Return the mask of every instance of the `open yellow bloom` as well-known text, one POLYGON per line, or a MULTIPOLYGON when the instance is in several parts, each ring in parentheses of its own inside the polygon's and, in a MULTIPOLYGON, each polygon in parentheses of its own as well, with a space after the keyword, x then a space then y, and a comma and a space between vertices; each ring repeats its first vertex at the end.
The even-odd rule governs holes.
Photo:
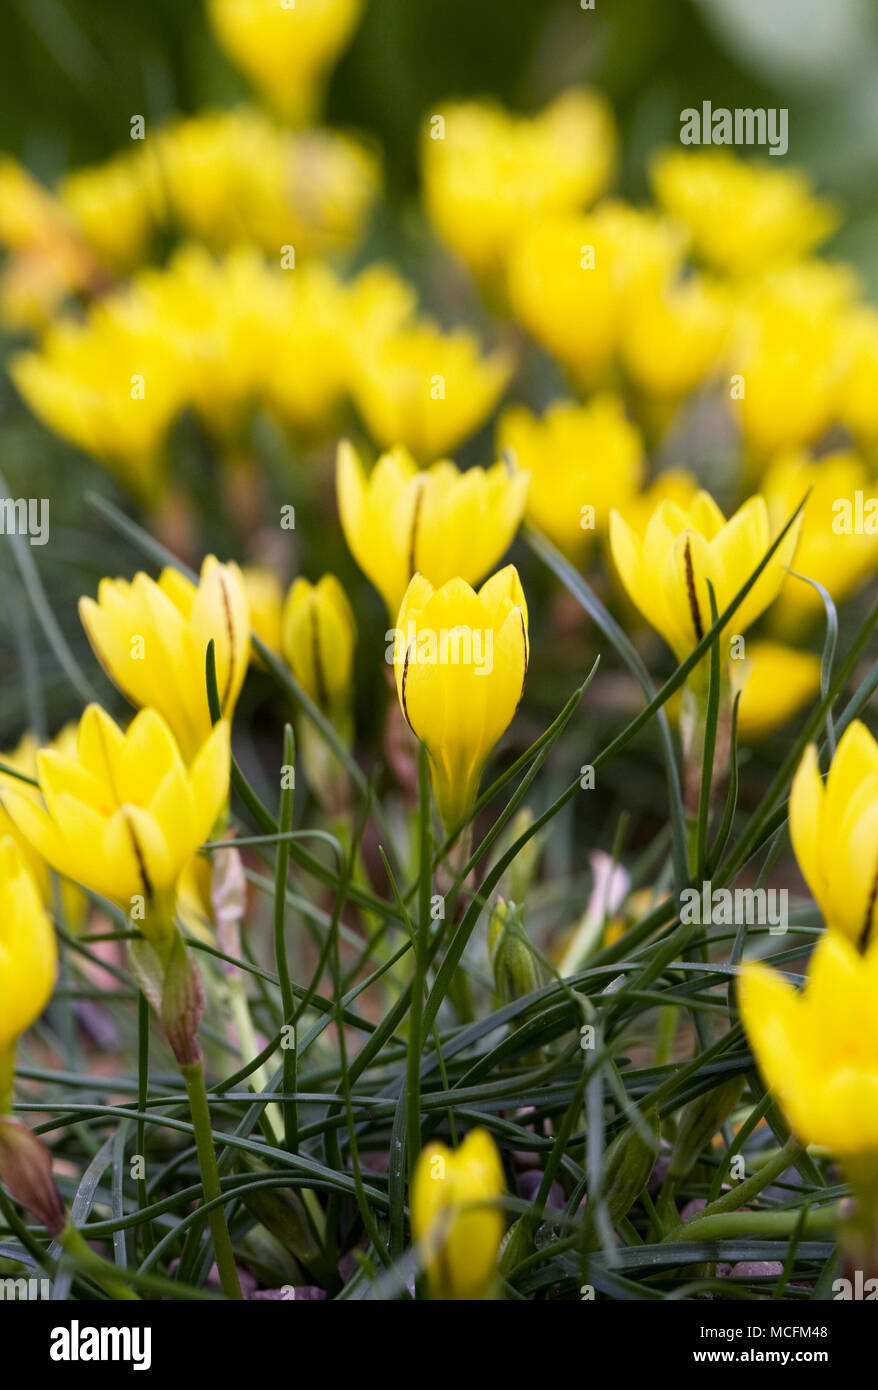
POLYGON ((7 1073, 11 1050, 17 1039, 41 1014, 50 997, 56 976, 57 952, 54 930, 41 900, 40 894, 19 847, 10 837, 4 836, 0 838, 0 1111, 4 1110, 4 1092, 9 1081, 7 1073))
POLYGON ((829 928, 860 944, 878 939, 878 745, 865 725, 856 720, 849 725, 840 740, 825 783, 820 774, 816 745, 807 747, 792 784, 789 806, 790 833, 798 864, 829 928))
POLYGON ((284 118, 305 121, 313 114, 319 101, 325 75, 346 43, 360 15, 363 0, 297 0, 294 6, 282 5, 279 0, 208 0, 208 14, 216 36, 231 58, 266 96, 284 118))
POLYGON ((606 201, 589 214, 545 217, 525 229, 511 252, 508 263, 508 291, 513 312, 540 344, 556 356, 577 384, 589 389, 602 381, 619 350, 626 316, 644 295, 655 295, 671 280, 683 260, 684 241, 677 229, 653 212, 636 209, 618 201, 606 201))
POLYGON ((748 642, 744 659, 731 662, 732 692, 741 691, 738 715, 738 738, 744 743, 756 741, 788 722, 804 705, 817 696, 820 688, 821 662, 819 655, 770 641, 748 642))
POLYGON ((421 461, 438 459, 464 441, 484 423, 507 385, 513 365, 509 354, 499 349, 483 357, 478 337, 466 328, 443 332, 435 322, 426 318, 404 325, 373 342, 370 351, 353 362, 351 387, 355 404, 372 437, 383 449, 403 444, 421 461))
POLYGON ((315 586, 301 576, 294 581, 285 600, 282 616, 281 649, 298 682, 325 714, 336 714, 350 702, 356 627, 352 611, 341 585, 334 575, 325 574, 315 586))
POLYGON ((157 583, 141 571, 130 581, 104 578, 99 585, 97 602, 84 596, 79 603, 80 617, 94 651, 112 681, 134 705, 155 709, 168 724, 185 758, 192 758, 209 737, 212 725, 207 697, 206 655, 209 642, 213 639, 218 694, 222 716, 230 721, 247 669, 250 637, 249 606, 243 578, 236 564, 222 564, 210 555, 204 561, 197 587, 176 569, 166 567, 157 583))
POLYGON ((739 997, 742 1021, 763 1076, 783 1108, 797 1137, 804 1143, 823 1146, 842 1159, 878 1156, 878 940, 862 956, 850 942, 830 932, 821 937, 811 959, 805 989, 800 993, 776 971, 760 963, 747 963, 740 972, 739 997))
MULTIPOLYGON (((27 868, 33 878, 45 907, 52 907, 52 891, 49 867, 30 842, 19 830, 0 800, 0 837, 9 835, 18 845, 27 868)), ((35 780, 37 776, 37 756, 41 745, 32 733, 26 731, 14 749, 0 754, 0 761, 25 776, 35 780)), ((80 921, 83 911, 83 896, 71 882, 64 880, 61 885, 64 910, 68 923, 75 925, 80 921)), ((76 748, 76 725, 68 724, 63 727, 47 746, 70 756, 76 748)), ((4 787, 10 787, 21 794, 37 798, 39 794, 36 788, 18 778, 0 771, 0 797, 4 787)))
POLYGON ((485 761, 514 716, 522 694, 529 654, 527 606, 517 571, 511 565, 493 575, 476 593, 464 580, 455 577, 436 590, 421 574, 416 574, 409 585, 397 619, 393 656, 398 694, 405 718, 416 737, 426 745, 430 761, 434 796, 442 820, 449 829, 463 818, 474 802, 485 761))
POLYGON ((501 462, 486 470, 477 467, 461 472, 447 459, 421 472, 405 448, 395 448, 381 457, 367 479, 360 459, 351 444, 344 440, 339 446, 337 464, 337 494, 342 527, 352 554, 386 601, 391 621, 395 619, 413 573, 419 572, 436 587, 457 576, 475 584, 494 567, 509 546, 521 521, 528 485, 527 473, 511 474, 501 462))
POLYGON ((504 1229, 503 1213, 493 1203, 505 1193, 503 1166, 493 1140, 486 1130, 479 1128, 472 1130, 460 1147, 453 1151, 437 1141, 426 1146, 419 1156, 414 1173, 411 1202, 412 1235, 422 1250, 431 1297, 441 1300, 472 1300, 484 1298, 490 1291, 504 1229))
POLYGON ((440 107, 442 127, 432 117, 424 127, 420 148, 426 210, 439 236, 480 277, 497 276, 505 253, 524 225, 550 213, 579 210, 605 189, 615 164, 616 140, 612 114, 600 94, 579 89, 563 93, 534 118, 517 117, 492 104, 469 102, 440 107))
POLYGON ((57 871, 128 909, 135 898, 151 900, 174 890, 184 866, 208 836, 228 798, 230 759, 229 724, 221 720, 187 767, 168 726, 154 709, 141 710, 124 733, 98 705, 89 705, 80 720, 75 757, 49 749, 38 753, 38 777, 42 803, 5 786, 1 792, 8 811, 20 830, 57 871))
MULTIPOLYGON (((878 570, 878 502, 870 522, 863 514, 858 518, 858 494, 861 513, 876 491, 864 462, 852 453, 837 452, 814 459, 798 454, 780 456, 768 469, 761 485, 773 527, 779 528, 807 493, 795 567, 797 572, 822 584, 837 604, 849 596, 878 570)), ((782 626, 796 630, 804 622, 822 616, 825 610, 820 595, 810 585, 792 577, 784 584, 775 615, 782 626)))
POLYGON ((580 551, 589 537, 606 534, 611 507, 623 508, 637 492, 644 472, 644 448, 637 428, 627 419, 620 397, 603 393, 582 406, 567 400, 554 401, 541 419, 519 404, 504 411, 497 428, 497 452, 509 451, 519 468, 531 473, 527 500, 527 514, 562 550, 574 554, 580 551))
POLYGON ((850 360, 847 326, 850 305, 856 290, 856 279, 846 267, 817 262, 785 269, 765 277, 744 299, 730 343, 728 361, 731 373, 730 402, 745 441, 757 457, 764 457, 788 448, 797 448, 818 439, 837 419, 841 411, 843 387, 850 360))
POLYGON ((741 159, 726 150, 714 149, 688 153, 677 150, 664 152, 652 163, 651 178, 656 197, 667 213, 689 229, 695 254, 717 270, 732 276, 751 276, 808 254, 834 230, 839 217, 831 202, 814 197, 808 177, 797 169, 777 168, 771 160, 760 163, 741 159))
MULTIPOLYGON (((777 531, 772 534, 766 503, 760 495, 751 498, 727 521, 709 494, 701 490, 687 509, 671 501, 662 501, 642 530, 635 530, 617 511, 610 514, 610 539, 614 562, 627 592, 647 621, 662 635, 682 662, 712 625, 708 581, 713 585, 718 614, 724 610, 764 557, 777 531)), ((798 518, 737 610, 721 638, 721 657, 726 655, 725 644, 730 635, 744 632, 777 596, 795 550, 799 526, 798 518)))

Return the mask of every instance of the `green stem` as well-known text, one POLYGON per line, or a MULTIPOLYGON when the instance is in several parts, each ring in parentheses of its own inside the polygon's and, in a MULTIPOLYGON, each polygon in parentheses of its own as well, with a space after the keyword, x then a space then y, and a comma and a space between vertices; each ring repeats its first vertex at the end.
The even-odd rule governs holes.
MULTIPOLYGON (((708 1206, 694 1219, 673 1229, 663 1240, 668 1243, 698 1238, 690 1235, 693 1228, 699 1228, 709 1219, 736 1210, 754 1198, 777 1177, 794 1163, 802 1147, 797 1139, 791 1137, 769 1162, 763 1165, 755 1174, 726 1193, 708 1206)), ((763 1215, 767 1213, 751 1213, 747 1215, 763 1215)))
POLYGON ((679 1228, 666 1238, 667 1243, 708 1241, 751 1235, 785 1236, 798 1232, 807 1235, 836 1227, 842 1219, 842 1202, 836 1202, 808 1210, 804 1215, 801 1207, 775 1211, 735 1212, 695 1218, 679 1228))
POLYGON ((59 1238, 59 1243, 74 1262, 83 1272, 93 1277, 113 1299, 121 1301, 140 1301, 139 1295, 120 1279, 114 1265, 104 1259, 91 1249, 80 1231, 69 1220, 59 1238))
MULTIPOLYGON (((180 1066, 189 1100, 204 1195, 207 1202, 222 1197, 212 1131, 208 1099, 205 1085, 203 1064, 200 1060, 180 1066)), ((214 1247, 215 1258, 222 1288, 227 1298, 241 1301, 242 1296, 234 1255, 223 1206, 215 1206, 208 1215, 214 1247)))

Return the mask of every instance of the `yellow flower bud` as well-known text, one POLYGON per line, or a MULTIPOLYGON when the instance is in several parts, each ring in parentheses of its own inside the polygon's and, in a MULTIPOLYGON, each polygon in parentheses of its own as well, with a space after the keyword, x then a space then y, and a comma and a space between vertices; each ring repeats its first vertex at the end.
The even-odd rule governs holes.
POLYGON ((533 118, 516 117, 496 106, 473 102, 443 106, 441 133, 432 118, 423 129, 421 152, 425 202, 429 217, 442 240, 465 261, 478 277, 496 276, 509 246, 525 225, 548 213, 579 209, 593 200, 607 184, 615 161, 616 143, 612 115, 604 99, 595 92, 577 90, 564 93, 533 118))
POLYGON ((807 176, 799 170, 774 167, 774 160, 761 163, 741 159, 726 150, 717 149, 688 153, 667 150, 652 163, 651 178, 656 197, 667 213, 689 230, 696 255, 724 274, 743 276, 757 275, 776 265, 794 261, 810 252, 834 230, 839 217, 831 202, 814 197, 807 176))
MULTIPOLYGON (((281 584, 274 572, 268 568, 257 566, 247 566, 241 572, 249 605, 251 634, 259 639, 273 652, 280 655, 283 600, 281 584)), ((261 660, 251 647, 250 660, 255 665, 261 665, 261 660)))
POLYGON ((457 576, 475 584, 488 573, 507 550, 520 522, 529 485, 526 471, 512 476, 501 462, 486 470, 476 467, 461 473, 451 461, 441 461, 421 473, 405 448, 396 448, 381 457, 367 480, 358 454, 346 440, 339 445, 337 465, 337 491, 341 523, 349 546, 359 565, 380 591, 394 621, 413 573, 419 572, 436 587, 457 576))
POLYGON ((803 1143, 823 1146, 843 1160, 878 1155, 878 940, 863 955, 844 937, 830 931, 820 938, 810 962, 805 988, 800 994, 779 972, 758 962, 743 966, 738 987, 741 1017, 760 1070, 784 1110, 795 1133, 803 1143))
POLYGON ((458 1150, 452 1151, 440 1142, 430 1144, 420 1153, 413 1178, 411 1213, 413 1239, 422 1249, 431 1297, 442 1300, 474 1300, 484 1298, 490 1291, 504 1227, 502 1211, 490 1204, 506 1192, 501 1158, 491 1137, 485 1129, 473 1129, 458 1150))
POLYGON ((863 723, 854 720, 840 739, 825 784, 820 775, 816 745, 808 746, 792 783, 789 807, 791 839, 799 866, 829 928, 860 944, 878 938, 878 743, 863 723))
MULTIPOLYGON (((718 614, 724 610, 763 559, 773 539, 764 498, 753 496, 727 521, 710 495, 702 490, 688 508, 666 500, 659 505, 642 531, 637 531, 615 511, 610 516, 610 538, 614 563, 630 597, 650 624, 664 637, 680 661, 685 659, 712 625, 708 581, 713 585, 718 614)), ((720 658, 729 656, 728 637, 744 632, 777 596, 794 553, 801 518, 797 519, 721 635, 720 658)))
POLYGON ((222 564, 210 555, 204 561, 198 587, 173 568, 164 569, 157 583, 141 571, 132 581, 105 579, 99 583, 97 603, 89 598, 80 599, 80 616, 92 647, 111 679, 134 705, 155 709, 169 726, 185 759, 191 759, 207 740, 212 726, 207 696, 206 655, 209 642, 213 639, 218 694, 222 716, 230 721, 247 670, 250 637, 249 604, 242 576, 236 564, 222 564))
POLYGON ((208 14, 216 36, 231 58, 266 96, 284 118, 305 121, 313 114, 318 103, 325 74, 347 41, 360 15, 363 0, 298 0, 294 6, 282 6, 279 0, 208 0, 208 14))
MULTIPOLYGON (((7 785, 2 788, 3 803, 19 829, 55 870, 130 910, 134 899, 143 899, 145 904, 172 893, 187 862, 209 835, 228 798, 230 762, 229 724, 221 720, 188 767, 164 718, 153 709, 141 710, 124 733, 101 707, 90 704, 79 723, 75 756, 47 748, 37 755, 40 800, 7 785)), ((139 924, 148 935, 151 920, 148 912, 139 924)))
POLYGON ((476 797, 482 770, 489 753, 512 720, 522 694, 529 656, 527 607, 517 571, 511 564, 488 579, 476 593, 465 581, 456 577, 437 590, 419 573, 411 581, 398 616, 394 660, 397 688, 402 710, 415 736, 427 746, 435 800, 442 820, 449 829, 468 813, 476 797))
POLYGON ((589 539, 606 533, 611 508, 624 508, 639 488, 644 468, 644 449, 639 433, 626 417, 621 400, 612 394, 597 395, 584 405, 562 399, 551 404, 541 420, 521 405, 511 406, 500 418, 497 433, 498 452, 509 451, 518 466, 531 474, 526 506, 529 517, 561 550, 574 555, 581 551, 589 539))
POLYGON ((745 744, 756 741, 784 725, 809 701, 816 697, 820 689, 821 659, 815 652, 803 651, 770 641, 747 641, 745 658, 731 662, 732 692, 741 691, 738 713, 738 739, 745 744))
POLYGON ((296 579, 290 589, 284 604, 282 619, 281 650, 299 684, 324 713, 331 715, 339 713, 350 702, 356 627, 352 611, 339 581, 332 574, 326 574, 315 586, 302 576, 296 579))
POLYGON ((12 1052, 17 1039, 39 1017, 50 997, 56 976, 57 950, 53 927, 40 899, 40 894, 19 847, 12 838, 5 836, 0 840, 0 1113, 6 1109, 7 1092, 11 1083, 12 1052))

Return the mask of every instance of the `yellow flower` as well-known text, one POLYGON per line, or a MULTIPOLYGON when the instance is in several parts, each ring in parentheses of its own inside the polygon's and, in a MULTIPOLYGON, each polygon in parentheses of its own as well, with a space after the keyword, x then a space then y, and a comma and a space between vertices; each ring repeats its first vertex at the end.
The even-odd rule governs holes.
POLYGON ((854 308, 846 318, 845 329, 849 360, 842 387, 841 418, 856 437, 873 447, 878 440, 878 311, 870 305, 854 308))
POLYGON ((606 534, 611 507, 624 507, 635 494, 642 480, 645 451, 638 431, 626 417, 621 399, 614 395, 602 393, 583 405, 567 400, 554 401, 541 419, 517 404, 504 411, 497 428, 497 449, 501 454, 509 451, 517 466, 531 473, 527 500, 527 515, 562 551, 579 553, 590 536, 606 534))
POLYGON ((312 438, 330 432, 348 389, 350 374, 347 337, 350 297, 356 294, 356 287, 348 291, 326 266, 313 265, 274 276, 273 303, 268 307, 263 332, 266 350, 262 392, 267 405, 283 425, 312 438))
POLYGON ((477 336, 465 328, 443 332, 434 321, 425 318, 403 326, 372 343, 370 351, 359 356, 352 366, 352 393, 359 412, 373 438, 383 449, 403 444, 422 462, 442 457, 475 432, 492 412, 510 377, 513 363, 507 351, 497 350, 483 357, 477 336))
POLYGON ((57 946, 51 921, 42 904, 39 892, 19 847, 10 837, 0 837, 0 1113, 5 1113, 8 1107, 14 1047, 17 1039, 40 1016, 51 995, 57 971, 57 946))
POLYGON ((398 694, 405 717, 416 737, 427 746, 437 807, 447 828, 457 825, 473 805, 486 758, 512 720, 522 694, 529 656, 527 609, 517 570, 511 565, 493 575, 476 593, 463 579, 454 578, 436 590, 421 574, 416 574, 409 585, 398 616, 393 653, 398 694))
MULTIPOLYGON (((843 601, 878 569, 878 515, 869 520, 857 513, 876 492, 864 463, 852 453, 836 452, 815 460, 796 454, 779 457, 766 472, 762 485, 772 525, 778 529, 808 492, 794 568, 801 574, 822 584, 836 603, 843 601)), ((775 614, 778 625, 795 631, 804 623, 824 613, 823 601, 811 585, 792 577, 785 582, 775 614)))
MULTIPOLYGON (((727 521, 709 494, 701 490, 688 508, 666 500, 660 504, 642 530, 635 530, 617 511, 610 514, 610 539, 614 562, 629 596, 649 623, 665 638, 679 661, 685 659, 712 625, 708 581, 713 584, 718 614, 723 611, 763 558, 777 532, 772 533, 766 503, 761 496, 752 497, 727 521)), ((798 519, 731 619, 721 638, 721 656, 726 655, 728 637, 744 632, 777 596, 796 547, 799 526, 798 519)))
POLYGON ((521 520, 529 482, 525 472, 512 476, 501 462, 488 469, 473 468, 461 473, 451 461, 442 461, 421 472, 403 447, 382 455, 367 480, 359 456, 347 440, 339 445, 337 464, 337 491, 340 515, 345 537, 357 562, 383 596, 393 622, 414 572, 419 572, 436 587, 457 576, 475 584, 489 572, 509 547, 521 520))
POLYGON ((797 448, 819 438, 839 416, 850 354, 846 325, 849 307, 856 289, 856 280, 847 268, 817 262, 772 273, 744 299, 729 349, 730 401, 745 441, 756 456, 764 457, 788 448, 797 448))
POLYGON ((315 703, 327 714, 338 714, 350 702, 356 627, 352 611, 339 581, 332 574, 325 574, 315 586, 302 576, 296 579, 290 589, 283 607, 281 641, 281 649, 298 682, 315 703))
POLYGON ((325 75, 348 40, 360 16, 363 0, 298 0, 294 6, 282 6, 279 0, 208 0, 208 15, 217 38, 231 58, 272 103, 283 117, 304 122, 313 114, 320 100, 325 75))
POLYGON ((791 840, 801 870, 829 928, 862 945, 868 940, 878 941, 878 825, 878 744, 863 723, 854 720, 840 739, 825 784, 821 778, 816 747, 812 745, 806 750, 792 784, 789 807, 791 840))
POLYGON ((757 962, 743 966, 739 983, 740 1012, 751 1046, 767 1083, 778 1099, 800 1141, 824 1147, 844 1159, 878 1154, 878 941, 862 956, 850 942, 830 932, 821 937, 811 959, 805 988, 800 994, 777 971, 757 962))
POLYGON ((494 105, 472 102, 439 106, 443 127, 432 116, 425 125, 420 143, 425 205, 438 235, 480 277, 497 276, 508 248, 524 225, 550 213, 579 210, 604 190, 615 164, 616 140, 612 115, 604 99, 597 93, 579 90, 564 93, 533 118, 517 117, 494 105))
POLYGON ((511 253, 508 264, 508 291, 513 312, 538 342, 556 356, 577 385, 590 388, 604 380, 619 350, 626 314, 645 295, 656 295, 671 279, 682 262, 684 242, 677 230, 656 214, 608 200, 589 214, 545 217, 524 230, 511 253))
POLYGON ((504 1228, 503 1213, 493 1204, 506 1193, 503 1168, 496 1146, 486 1130, 479 1128, 472 1130, 458 1150, 451 1151, 438 1140, 426 1146, 419 1155, 413 1178, 411 1205, 412 1234, 423 1255, 431 1297, 441 1300, 472 1300, 484 1298, 490 1291, 504 1228))
POLYGON ((171 423, 183 403, 183 385, 179 360, 167 341, 166 328, 155 308, 136 285, 93 305, 85 321, 59 320, 47 333, 39 349, 14 356, 10 369, 16 387, 30 408, 54 431, 109 467, 148 505, 156 503, 166 473, 162 452, 171 423))
POLYGON ((654 161, 650 175, 657 199, 668 214, 688 228, 696 256, 727 275, 747 277, 808 254, 835 229, 839 217, 831 202, 814 197, 808 177, 799 170, 775 168, 772 161, 760 163, 745 161, 727 151, 719 149, 688 153, 667 150, 654 161))
POLYGON ((741 691, 738 715, 738 736, 743 743, 750 743, 764 737, 786 723, 820 691, 821 659, 815 653, 799 650, 771 641, 748 642, 744 659, 731 662, 732 691, 741 691))
MULTIPOLYGON (((281 650, 281 638, 283 595, 281 584, 273 570, 262 566, 246 566, 241 571, 249 607, 251 635, 257 637, 272 651, 279 655, 281 650)), ((251 646, 250 659, 255 666, 261 666, 261 659, 251 646)))
POLYGON ((57 871, 128 909, 136 897, 151 900, 174 890, 185 865, 208 836, 228 798, 230 754, 228 721, 220 721, 188 767, 164 718, 151 708, 137 713, 126 733, 97 705, 89 705, 80 720, 75 757, 50 749, 38 753, 38 777, 42 803, 7 787, 3 789, 4 804, 20 830, 57 871))
POLYGON ((60 186, 59 196, 87 242, 111 269, 123 272, 142 261, 148 253, 156 225, 163 216, 163 194, 160 167, 144 149, 136 154, 122 154, 102 164, 78 170, 68 176, 60 186))
MULTIPOLYGON (((33 878, 45 907, 52 907, 52 890, 48 865, 17 827, 0 801, 0 836, 9 836, 17 843, 27 868, 33 878)), ((40 745, 32 733, 26 732, 14 749, 0 754, 0 762, 29 778, 37 779, 37 757, 40 745)), ((65 915, 69 924, 77 925, 82 917, 84 905, 81 893, 66 879, 61 885, 65 915)), ((76 749, 76 726, 68 723, 47 746, 68 755, 76 749)), ((38 798, 37 790, 19 778, 0 772, 0 794, 4 787, 10 787, 21 794, 38 798)))
POLYGON ((725 294, 716 286, 700 277, 694 276, 665 287, 649 287, 630 307, 622 330, 621 355, 625 368, 638 387, 649 396, 672 402, 693 391, 718 371, 729 330, 729 303, 725 294))
POLYGON ((141 571, 132 580, 104 579, 99 583, 97 603, 88 597, 80 599, 80 616, 92 647, 111 679, 134 705, 153 708, 166 721, 186 759, 192 758, 211 733, 206 681, 206 651, 213 639, 218 693, 222 717, 231 720, 247 668, 250 636, 249 607, 245 585, 236 564, 221 564, 211 555, 204 560, 198 587, 173 568, 164 569, 157 583, 141 571))

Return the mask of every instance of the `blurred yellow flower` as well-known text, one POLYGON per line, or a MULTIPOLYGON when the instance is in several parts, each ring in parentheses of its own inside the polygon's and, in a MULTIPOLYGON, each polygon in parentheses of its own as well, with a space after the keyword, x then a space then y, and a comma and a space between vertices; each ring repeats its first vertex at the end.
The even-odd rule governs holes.
POLYGON ((99 269, 79 233, 74 221, 60 202, 13 159, 0 156, 0 244, 11 253, 0 278, 0 309, 5 324, 15 330, 24 328, 42 331, 63 301, 72 293, 93 289, 99 277, 99 269))
POLYGON ((493 575, 476 593, 464 580, 455 577, 436 590, 421 574, 416 574, 408 587, 397 620, 393 652, 397 689, 404 716, 416 737, 427 746, 436 804, 446 828, 452 828, 467 814, 476 798, 482 770, 491 750, 511 722, 522 695, 529 653, 527 606, 517 571, 511 565, 493 575))
POLYGON ((225 51, 285 119, 306 122, 315 112, 322 97, 322 87, 327 73, 348 40, 360 16, 363 0, 298 0, 292 5, 276 0, 207 0, 208 14, 215 34, 225 51))
POLYGON ((857 288, 855 278, 847 267, 814 262, 772 273, 745 295, 733 330, 728 359, 731 373, 729 393, 731 404, 746 443, 755 456, 764 458, 783 449, 801 447, 819 438, 836 420, 841 410, 842 390, 849 359, 846 325, 847 312, 857 288))
POLYGON ((59 188, 59 197, 87 242, 107 265, 117 272, 126 272, 146 258, 152 242, 155 229, 163 215, 163 192, 161 174, 157 161, 145 150, 134 155, 127 153, 115 157, 102 164, 77 170, 66 177, 59 188))
POLYGON ((862 956, 850 942, 830 932, 820 938, 812 956, 804 989, 800 994, 780 973, 761 963, 748 963, 742 968, 738 989, 742 1021, 763 1076, 783 1108, 796 1135, 803 1143, 823 1146, 842 1159, 878 1155, 878 941, 862 956))
POLYGON ((726 150, 716 149, 687 153, 677 150, 665 151, 652 162, 651 179, 656 198, 668 214, 688 228, 695 255, 725 275, 749 277, 806 255, 835 230, 839 213, 829 200, 815 198, 807 175, 796 169, 774 167, 772 162, 745 161, 726 150))
POLYGON ((519 404, 511 406, 501 416, 495 437, 499 454, 508 451, 518 467, 531 474, 527 500, 527 515, 561 549, 572 554, 580 553, 589 538, 606 534, 611 507, 623 508, 636 493, 644 473, 644 448, 637 428, 627 419, 620 397, 602 393, 583 405, 567 400, 554 401, 541 419, 519 404))
POLYGON ((844 328, 848 352, 848 363, 841 391, 840 419, 851 431, 856 439, 873 449, 878 441, 878 311, 872 305, 856 306, 847 316, 844 328))
POLYGON ((341 584, 333 574, 325 574, 315 586, 301 576, 294 581, 284 603, 282 617, 281 650, 299 684, 325 714, 337 717, 349 705, 352 691, 353 656, 356 639, 356 626, 352 611, 341 584))
MULTIPOLYGON (((643 530, 635 530, 616 510, 610 514, 610 540, 614 562, 627 592, 644 617, 668 642, 680 662, 685 659, 712 625, 708 581, 713 585, 718 614, 722 612, 764 557, 778 530, 772 531, 766 504, 761 496, 750 497, 728 521, 710 495, 701 490, 687 509, 671 501, 661 502, 643 530)), ((731 619, 720 640, 720 659, 727 657, 729 637, 743 633, 776 598, 795 550, 800 522, 799 517, 731 619)), ((704 679, 708 663, 701 661, 698 674, 704 679)))
MULTIPOLYGON (((20 830, 57 871, 129 910, 135 898, 151 901, 174 890, 185 865, 209 835, 228 799, 230 761, 229 724, 221 720, 187 767, 166 721, 152 708, 139 712, 124 733, 101 707, 90 704, 80 720, 75 757, 50 749, 38 753, 38 775, 42 804, 5 786, 2 798, 20 830)), ((139 924, 147 935, 157 918, 147 914, 139 924)))
POLYGON ((384 449, 404 445, 422 462, 442 457, 473 434, 487 419, 507 385, 513 366, 509 353, 499 349, 483 357, 478 337, 466 328, 443 332, 435 322, 425 317, 374 340, 369 351, 352 363, 352 393, 358 410, 372 437, 384 449))
POLYGON ((262 393, 266 405, 283 425, 311 439, 333 432, 341 405, 349 390, 350 317, 359 292, 356 283, 348 290, 326 266, 313 264, 289 273, 276 274, 262 332, 265 342, 265 365, 262 393))
POLYGON ((43 906, 38 889, 17 843, 4 835, 0 840, 0 1113, 8 1112, 11 1093, 15 1042, 39 1016, 48 1002, 54 985, 57 967, 57 949, 53 926, 43 906))
POLYGON ((405 448, 395 448, 380 458, 367 480, 361 460, 349 441, 339 445, 336 480, 341 525, 354 558, 385 599, 391 623, 395 620, 411 578, 417 571, 436 587, 457 576, 474 584, 488 573, 507 550, 521 521, 528 485, 526 472, 512 476, 501 462, 486 470, 478 467, 461 472, 446 459, 421 472, 405 448))
MULTIPOLYGON (((878 570, 878 492, 864 463, 852 453, 838 452, 813 459, 799 453, 779 456, 763 476, 762 488, 773 527, 779 528, 807 493, 795 566, 797 572, 824 585, 835 603, 843 601, 878 570), (875 499, 871 525, 864 514, 870 497, 875 499)), ((784 585, 773 618, 782 629, 794 631, 825 612, 822 599, 813 586, 791 576, 784 585)))
POLYGON ((439 236, 480 277, 495 277, 500 273, 506 251, 525 225, 551 213, 580 210, 603 191, 612 175, 616 154, 616 138, 612 114, 604 98, 594 91, 572 90, 564 93, 533 118, 513 116, 498 106, 475 102, 440 104, 438 115, 427 119, 421 137, 421 160, 426 210, 439 236))
POLYGON ((878 939, 875 928, 878 921, 878 744, 863 722, 853 721, 841 736, 825 784, 820 774, 816 745, 807 747, 792 784, 789 806, 790 833, 794 850, 803 875, 831 931, 838 932, 861 946, 878 939))
MULTIPOLYGON (((284 598, 281 583, 274 571, 264 566, 244 566, 241 572, 248 602, 251 637, 256 636, 273 652, 280 655, 281 645, 282 612, 284 598)), ((257 667, 263 663, 251 645, 250 660, 257 667)))
POLYGON ((787 723, 798 711, 819 693, 821 674, 821 661, 819 655, 770 641, 748 641, 744 658, 731 662, 731 679, 733 692, 741 691, 738 713, 738 738, 743 743, 755 742, 787 723))
POLYGON ((625 317, 621 335, 621 356, 624 367, 639 389, 649 396, 673 403, 696 389, 718 372, 729 332, 730 304, 726 294, 716 285, 697 275, 666 286, 649 286, 631 305, 625 317))
POLYGON ((419 1155, 413 1178, 411 1201, 412 1238, 421 1249, 431 1297, 438 1300, 477 1300, 489 1295, 505 1224, 502 1212, 495 1204, 506 1192, 502 1162, 493 1140, 485 1129, 473 1129, 458 1149, 453 1151, 437 1140, 425 1147, 419 1155))
POLYGON ((141 571, 130 581, 105 578, 99 583, 97 603, 88 597, 80 598, 79 613, 90 643, 110 678, 135 706, 152 707, 166 721, 186 759, 192 758, 209 736, 211 728, 206 681, 206 652, 213 639, 218 694, 223 718, 231 720, 247 668, 250 638, 249 607, 244 581, 236 564, 220 564, 212 555, 205 558, 197 587, 175 568, 165 568, 157 583, 141 571))
MULTIPOLYGON (((17 843, 27 868, 33 878, 45 907, 52 907, 52 889, 48 865, 25 836, 21 834, 0 800, 0 837, 9 836, 17 843)), ((31 732, 26 732, 13 749, 0 754, 0 762, 33 780, 37 778, 37 756, 41 745, 31 732)), ((65 916, 69 925, 77 926, 81 920, 84 908, 83 896, 69 880, 62 880, 61 887, 65 916)), ((47 746, 68 755, 76 749, 76 725, 66 724, 47 746)), ((37 790, 26 782, 0 771, 0 796, 4 787, 10 786, 23 795, 39 796, 37 790)))
POLYGON ((672 278, 682 261, 684 242, 680 232, 654 212, 636 209, 620 202, 607 201, 588 214, 544 217, 524 231, 509 255, 508 288, 512 311, 538 342, 556 356, 578 386, 589 388, 601 383, 619 351, 626 314, 644 295, 656 295, 672 278))

